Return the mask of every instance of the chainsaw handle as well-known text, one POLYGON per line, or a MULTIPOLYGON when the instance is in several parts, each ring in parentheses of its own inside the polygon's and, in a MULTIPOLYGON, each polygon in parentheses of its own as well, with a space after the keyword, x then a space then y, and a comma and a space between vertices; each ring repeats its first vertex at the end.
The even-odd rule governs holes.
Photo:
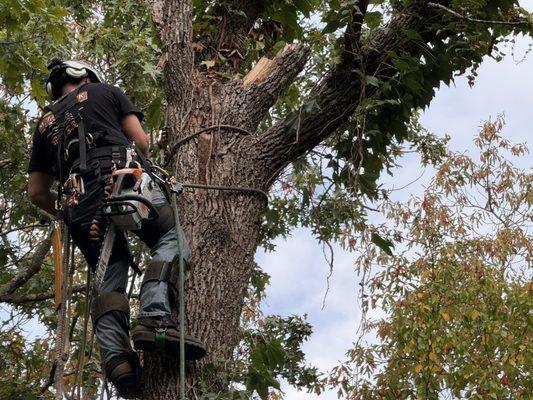
MULTIPOLYGON (((153 205, 148 200, 141 196, 132 194, 123 195, 115 196, 104 199, 104 203, 106 203, 106 206, 128 206, 133 208, 136 206, 126 201, 137 201, 147 206, 149 210, 151 216, 146 220, 151 221, 156 219, 160 216, 157 211, 153 205)), ((109 216, 114 215, 120 215, 118 214, 109 214, 105 214, 109 216)), ((132 213, 132 211, 128 213, 132 213)))

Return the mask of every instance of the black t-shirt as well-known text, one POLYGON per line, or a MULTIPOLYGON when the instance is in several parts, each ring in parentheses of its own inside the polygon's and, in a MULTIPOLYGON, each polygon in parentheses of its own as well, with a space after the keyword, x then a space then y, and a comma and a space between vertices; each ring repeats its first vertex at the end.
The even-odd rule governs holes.
MULTIPOLYGON (((68 114, 76 114, 82 117, 86 132, 91 133, 99 132, 105 134, 106 141, 127 146, 130 142, 122 131, 120 122, 123 117, 133 113, 142 121, 143 115, 139 110, 125 95, 119 88, 103 83, 88 83, 73 91, 57 102, 67 102, 77 96, 76 106, 69 110, 68 114)), ((48 111, 40 120, 33 135, 33 142, 28 172, 38 171, 59 178, 58 146, 63 135, 75 135, 72 130, 61 128, 65 126, 64 119, 48 111)), ((97 141, 96 146, 102 145, 103 141, 97 141)))

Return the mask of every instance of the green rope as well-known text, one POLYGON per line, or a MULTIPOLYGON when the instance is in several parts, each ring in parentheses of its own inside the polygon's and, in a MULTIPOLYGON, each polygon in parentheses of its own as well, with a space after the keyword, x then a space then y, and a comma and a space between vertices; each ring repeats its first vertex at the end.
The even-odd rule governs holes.
POLYGON ((231 191, 236 191, 246 193, 258 194, 268 203, 269 199, 268 194, 264 191, 260 189, 252 188, 248 187, 230 186, 213 185, 205 184, 181 183, 182 188, 189 188, 210 190, 231 191))
POLYGON ((165 340, 166 330, 164 329, 156 329, 155 340, 155 345, 156 351, 161 352, 163 352, 165 347, 165 340))
POLYGON ((178 284, 179 308, 178 312, 179 314, 179 333, 180 337, 179 350, 179 396, 180 400, 185 400, 185 339, 184 314, 185 310, 184 303, 184 272, 185 268, 183 256, 183 251, 185 247, 181 233, 181 228, 178 211, 176 191, 171 191, 171 196, 175 225, 176 233, 178 244, 179 269, 178 284))

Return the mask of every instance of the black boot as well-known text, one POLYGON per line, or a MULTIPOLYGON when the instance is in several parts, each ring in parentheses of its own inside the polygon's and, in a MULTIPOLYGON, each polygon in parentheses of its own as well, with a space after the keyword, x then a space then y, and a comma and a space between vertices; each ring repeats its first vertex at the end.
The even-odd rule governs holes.
MULTIPOLYGON (((180 335, 175 323, 167 318, 147 317, 139 318, 137 326, 133 329, 131 334, 134 344, 135 349, 149 352, 158 351, 173 357, 178 357, 179 353, 180 335)), ((203 343, 189 335, 185 335, 185 360, 196 360, 204 357, 206 353, 206 349, 203 343)))
POLYGON ((126 399, 134 399, 139 397, 140 393, 140 389, 139 385, 140 381, 140 375, 141 369, 138 357, 136 353, 130 352, 132 353, 126 353, 113 357, 105 366, 106 376, 109 382, 113 384, 117 390, 119 396, 126 399))

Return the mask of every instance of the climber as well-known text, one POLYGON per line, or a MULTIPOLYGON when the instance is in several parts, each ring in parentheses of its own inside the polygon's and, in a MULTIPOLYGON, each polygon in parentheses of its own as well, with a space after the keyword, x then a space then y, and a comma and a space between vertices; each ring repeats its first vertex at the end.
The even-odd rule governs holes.
MULTIPOLYGON (((28 169, 29 177, 28 195, 32 203, 52 215, 60 215, 68 226, 73 240, 84 256, 93 272, 97 264, 108 220, 103 214, 102 207, 109 190, 111 171, 129 167, 128 163, 137 161, 136 165, 145 165, 150 143, 141 125, 143 115, 119 89, 104 82, 100 74, 88 64, 77 61, 63 61, 56 58, 48 66, 50 73, 45 87, 53 102, 47 107, 34 132, 31 156, 28 169), (59 181, 58 194, 52 190, 53 181, 59 181)), ((151 351, 163 349, 166 354, 177 356, 179 345, 179 332, 170 315, 177 297, 176 284, 178 257, 188 258, 188 248, 178 255, 177 234, 184 235, 175 228, 171 208, 160 186, 154 183, 150 202, 157 211, 157 219, 143 221, 140 229, 132 231, 151 249, 151 260, 145 272, 140 294, 140 311, 137 318, 137 325, 131 333, 135 350, 151 351)), ((129 267, 132 263, 125 234, 118 228, 99 295, 92 302, 91 316, 107 379, 114 384, 121 397, 131 398, 138 394, 140 367, 138 356, 131 347, 129 335, 129 307, 126 291, 129 267)), ((200 359, 206 353, 203 344, 194 338, 185 336, 185 358, 200 359)))

